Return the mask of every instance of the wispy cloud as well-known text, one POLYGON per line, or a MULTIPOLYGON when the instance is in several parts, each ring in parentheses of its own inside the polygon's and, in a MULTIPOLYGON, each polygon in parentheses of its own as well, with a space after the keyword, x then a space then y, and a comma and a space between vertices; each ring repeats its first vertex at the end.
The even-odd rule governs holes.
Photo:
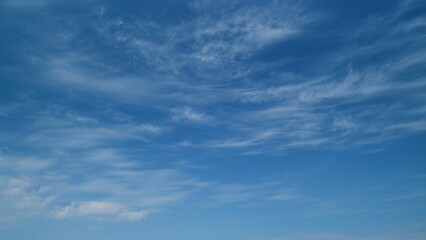
MULTIPOLYGON (((181 21, 161 22, 157 17, 141 14, 137 18, 114 12, 111 8, 89 4, 84 13, 79 15, 55 13, 49 8, 32 13, 31 18, 19 18, 12 12, 2 17, 2 29, 12 29, 32 42, 13 39, 14 53, 22 62, 13 67, 2 67, 2 82, 16 88, 10 101, 1 103, 0 116, 8 126, 0 125, 1 148, 8 149, 0 154, 0 164, 2 168, 0 205, 2 213, 15 211, 16 220, 22 216, 48 215, 60 218, 83 217, 101 220, 141 220, 159 208, 167 207, 203 193, 202 203, 239 205, 271 201, 277 202, 299 201, 304 195, 280 182, 235 183, 213 179, 205 180, 194 172, 207 167, 197 162, 176 160, 196 148, 202 152, 219 149, 246 154, 275 153, 294 148, 357 148, 367 145, 376 145, 399 137, 426 131, 425 73, 422 67, 426 62, 423 30, 425 20, 424 16, 406 17, 421 1, 402 1, 398 7, 382 15, 371 16, 356 27, 334 30, 331 39, 339 43, 337 47, 316 49, 319 35, 327 35, 330 19, 318 10, 309 7, 308 1, 274 1, 260 5, 254 2, 192 1, 189 5, 190 14, 181 21), (302 49, 306 41, 313 49, 302 49), (299 42, 302 47, 293 49, 299 42), (312 31, 318 27, 323 31, 312 31)), ((322 199, 313 204, 318 213, 345 213, 362 210, 322 199)), ((7 10, 19 7, 43 6, 51 1, 3 1, 0 6, 7 10)), ((386 199, 401 200, 422 197, 424 193, 409 189, 406 195, 384 194, 386 199)), ((304 236, 300 239, 359 239, 332 234, 304 236)))
MULTIPOLYGON (((211 134, 201 142, 196 139, 186 139, 194 146, 230 147, 273 146, 269 148, 279 150, 304 147, 339 147, 348 146, 347 141, 356 142, 355 147, 382 142, 406 134, 423 131, 424 115, 419 112, 411 117, 399 118, 401 112, 414 111, 425 106, 412 99, 414 93, 425 87, 423 74, 408 74, 414 66, 419 66, 424 63, 425 49, 420 43, 423 36, 413 30, 422 26, 422 18, 402 19, 403 13, 415 7, 415 2, 404 2, 402 7, 376 19, 368 19, 361 25, 347 31, 339 41, 346 42, 345 47, 327 53, 319 60, 307 57, 312 64, 306 67, 309 71, 299 71, 288 66, 293 60, 291 54, 283 56, 284 60, 266 62, 256 58, 267 48, 277 48, 298 40, 315 41, 309 38, 311 24, 327 24, 327 19, 322 13, 311 10, 305 2, 269 3, 262 7, 250 4, 238 7, 234 3, 223 8, 223 3, 206 2, 190 4, 195 16, 180 23, 164 26, 153 18, 133 19, 108 14, 109 8, 103 8, 85 16, 85 20, 92 23, 101 41, 119 51, 119 57, 132 60, 117 64, 95 48, 89 50, 71 43, 81 34, 73 29, 71 20, 65 22, 71 27, 52 35, 49 28, 37 34, 41 42, 48 42, 60 49, 59 54, 40 54, 34 64, 42 70, 38 82, 47 86, 63 86, 81 94, 94 94, 102 98, 111 98, 115 101, 152 107, 170 113, 175 124, 190 123, 204 126, 211 134), (227 134, 221 135, 213 129, 218 126, 226 130, 227 134), (380 136, 372 137, 379 130, 387 129, 380 136), (380 57, 385 51, 392 52, 390 57, 380 57), (203 10, 209 5, 210 12, 203 10), (371 37, 371 41, 362 40, 371 37)), ((96 143, 100 139, 126 138, 133 134, 123 126, 96 127, 90 130, 69 128, 54 132, 59 139, 73 131, 88 140, 85 144, 96 143)), ((44 136, 32 136, 33 142, 52 134, 47 131, 44 136)), ((170 124, 165 118, 158 121, 170 124)), ((71 139, 65 144, 74 145, 71 139)))
POLYGON ((213 120, 212 119, 212 118, 205 115, 206 114, 196 112, 190 108, 185 108, 181 109, 177 109, 173 111, 174 115, 172 116, 172 120, 178 122, 185 123, 206 124, 213 120))
POLYGON ((125 205, 121 203, 113 202, 104 202, 91 201, 87 202, 73 202, 69 205, 58 209, 53 213, 56 218, 84 217, 89 217, 101 220, 119 220, 134 221, 140 220, 152 213, 158 212, 158 210, 141 210, 137 211, 131 210, 125 205))
POLYGON ((0 222, 6 223, 5 224, 18 221, 22 219, 34 217, 44 213, 45 208, 55 199, 55 195, 52 194, 48 186, 35 184, 33 178, 27 176, 19 177, 8 177, 2 176, 1 179, 2 184, 0 186, 1 197, 0 198, 0 210, 2 214, 0 218, 0 222))

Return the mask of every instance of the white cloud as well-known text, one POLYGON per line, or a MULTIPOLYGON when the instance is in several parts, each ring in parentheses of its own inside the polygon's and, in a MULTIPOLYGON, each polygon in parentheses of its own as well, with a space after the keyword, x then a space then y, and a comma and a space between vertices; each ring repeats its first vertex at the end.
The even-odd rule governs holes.
MULTIPOLYGON (((45 56, 36 65, 45 71, 39 83, 73 89, 79 93, 94 94, 113 101, 152 107, 172 114, 171 118, 176 123, 198 124, 207 127, 220 125, 227 134, 221 135, 216 132, 203 142, 192 146, 243 147, 274 145, 272 148, 342 145, 343 141, 352 137, 354 142, 362 143, 385 141, 393 137, 425 130, 421 126, 425 114, 419 113, 411 119, 400 120, 394 117, 402 111, 425 106, 412 106, 410 98, 411 92, 425 87, 424 77, 418 76, 408 81, 399 81, 395 76, 424 63, 425 52, 419 43, 422 36, 412 31, 422 26, 422 17, 402 22, 397 16, 416 6, 417 2, 404 2, 396 12, 379 17, 380 21, 374 17, 353 32, 347 33, 350 37, 347 44, 341 50, 325 54, 309 68, 310 75, 300 71, 293 72, 285 65, 288 60, 266 63, 254 60, 244 61, 255 55, 257 51, 276 41, 285 41, 297 36, 303 38, 310 34, 308 25, 320 19, 320 14, 306 7, 305 2, 289 3, 272 2, 260 7, 251 4, 203 1, 189 4, 197 14, 181 23, 164 26, 152 19, 129 20, 121 17, 111 17, 102 10, 98 12, 96 20, 90 19, 98 32, 100 40, 117 47, 122 54, 138 64, 130 71, 123 71, 119 65, 112 66, 99 55, 70 47, 69 41, 77 36, 77 32, 63 30, 54 35, 43 31, 40 38, 54 38, 44 40, 59 48, 58 54, 45 56), (397 105, 396 101, 388 100, 379 104, 390 106, 382 119, 375 112, 370 119, 363 108, 376 108, 371 100, 387 96, 398 96, 406 107, 397 105), (358 60, 407 45, 408 42, 416 45, 415 50, 400 51, 387 58, 372 62, 358 60), (380 124, 388 131, 381 137, 364 141, 355 138, 367 138, 380 124), (376 41, 356 41, 370 35, 377 36, 376 41), (346 111, 344 104, 361 104, 346 111), (271 131, 280 133, 261 136, 262 132, 271 131), (335 116, 345 116, 347 122, 343 121, 335 116), (222 111, 206 111, 206 107, 222 111), (255 77, 259 74, 264 77, 260 80, 255 77), (210 12, 204 12, 208 5, 210 12)), ((78 115, 70 121, 79 123, 51 129, 40 129, 26 136, 26 143, 66 149, 79 149, 98 146, 107 148, 109 143, 136 139, 150 143, 152 136, 165 133, 163 125, 167 124, 170 129, 182 127, 168 123, 166 118, 157 120, 164 123, 157 126, 148 123, 114 124, 95 123, 96 119, 78 115)), ((7 114, 8 110, 0 110, 0 114, 7 114)))
MULTIPOLYGON (((205 129, 203 139, 175 140, 181 143, 173 147, 184 146, 243 149, 247 154, 274 151, 290 148, 331 147, 341 146, 355 148, 364 144, 375 144, 406 134, 425 131, 425 104, 414 95, 426 88, 424 74, 407 74, 411 68, 425 65, 425 54, 422 34, 416 34, 416 30, 424 26, 424 18, 418 18, 399 24, 397 13, 382 17, 375 25, 373 20, 352 33, 341 51, 326 54, 314 64, 304 66, 308 71, 288 72, 292 69, 285 64, 292 59, 268 63, 259 62, 250 58, 260 50, 275 42, 290 40, 294 37, 305 37, 306 27, 316 18, 314 13, 305 11, 302 3, 293 5, 280 2, 268 3, 261 7, 247 4, 235 11, 225 7, 215 1, 202 1, 191 4, 199 15, 182 23, 165 26, 150 19, 128 20, 132 18, 110 17, 103 7, 96 9, 96 21, 89 22, 87 32, 94 25, 99 42, 116 47, 116 53, 128 61, 123 66, 111 64, 89 46, 79 49, 71 44, 80 35, 63 18, 59 27, 30 35, 55 49, 55 54, 36 54, 30 49, 23 49, 30 57, 34 68, 40 68, 43 73, 28 80, 64 95, 65 102, 89 96, 95 102, 83 102, 87 109, 96 108, 95 113, 87 114, 70 111, 65 107, 31 99, 19 104, 3 104, 0 108, 0 117, 21 119, 27 122, 0 136, 9 147, 26 149, 29 156, 14 156, 13 152, 1 155, 0 165, 17 178, 4 177, 1 187, 2 212, 14 209, 21 214, 38 215, 40 211, 57 205, 49 195, 50 191, 61 196, 61 202, 72 202, 67 206, 56 209, 55 216, 60 218, 77 217, 118 220, 139 220, 151 213, 140 208, 161 207, 187 199, 199 191, 212 187, 211 199, 223 203, 238 203, 259 200, 290 200, 293 195, 262 184, 250 186, 242 185, 216 184, 200 180, 183 172, 189 168, 200 168, 204 166, 181 162, 182 169, 155 168, 148 154, 142 154, 156 147, 161 151, 167 148, 163 137, 172 129, 181 129, 181 123, 205 129), (106 109, 98 105, 105 103, 119 105, 129 113, 114 116, 98 115, 106 109), (376 61, 363 61, 387 52, 393 55, 376 61), (28 172, 38 177, 38 181, 17 177, 28 172), (141 116, 154 119, 158 123, 133 121, 141 116), (380 36, 374 41, 356 41, 367 36, 380 36), (202 12, 210 5, 218 5, 210 13, 202 12), (153 110, 154 114, 144 113, 146 109, 153 110), (409 45, 413 49, 398 50, 409 45)), ((35 5, 41 1, 17 1, 17 5, 35 5)), ((410 8, 405 0, 405 11, 410 8)))
POLYGON ((0 179, 0 211, 1 213, 0 222, 7 223, 14 222, 31 217, 37 216, 44 213, 46 209, 55 198, 55 197, 47 186, 38 185, 35 178, 27 177, 2 177, 0 179))
MULTIPOLYGON (((178 170, 168 169, 134 170, 143 168, 144 164, 130 161, 127 156, 121 154, 117 151, 110 149, 104 149, 79 156, 61 161, 57 160, 54 168, 47 169, 41 168, 31 169, 32 177, 0 177, 0 212, 3 216, 0 221, 5 222, 11 222, 26 218, 50 215, 58 218, 81 217, 88 217, 95 220, 131 221, 137 221, 156 211, 152 207, 164 207, 177 202, 188 199, 198 191, 206 188, 210 183, 200 181, 178 170), (71 202, 68 206, 60 207, 64 202, 71 202)), ((22 170, 16 167, 8 167, 9 175, 16 175, 22 170)))
POLYGON ((175 115, 172 115, 172 120, 177 122, 186 123, 184 122, 190 123, 205 124, 209 123, 212 119, 212 118, 202 113, 197 112, 187 107, 188 108, 176 109, 173 111, 175 115))
POLYGON ((82 217, 86 217, 93 218, 101 220, 130 221, 138 221, 146 217, 152 213, 158 212, 158 210, 148 209, 150 210, 142 210, 136 211, 131 209, 123 203, 102 201, 87 201, 85 202, 73 202, 69 205, 62 208, 57 209, 53 214, 54 217, 59 218, 82 217))
POLYGON ((215 18, 205 17, 187 25, 193 29, 193 36, 189 35, 189 38, 194 37, 195 43, 193 47, 195 51, 193 55, 196 59, 216 64, 225 65, 220 63, 221 61, 230 65, 236 57, 247 58, 260 48, 275 41, 281 40, 292 37, 298 34, 304 26, 311 22, 314 17, 306 13, 302 15, 303 9, 302 5, 282 3, 271 3, 261 7, 257 6, 253 7, 248 4, 236 11, 228 12, 226 10, 229 6, 220 8, 219 19, 215 18))
POLYGON ((279 130, 275 129, 265 129, 267 130, 259 129, 244 129, 242 134, 240 133, 239 135, 246 135, 245 137, 231 138, 216 140, 207 141, 198 145, 202 147, 223 148, 242 148, 252 146, 261 145, 265 142, 275 139, 283 133, 279 130))

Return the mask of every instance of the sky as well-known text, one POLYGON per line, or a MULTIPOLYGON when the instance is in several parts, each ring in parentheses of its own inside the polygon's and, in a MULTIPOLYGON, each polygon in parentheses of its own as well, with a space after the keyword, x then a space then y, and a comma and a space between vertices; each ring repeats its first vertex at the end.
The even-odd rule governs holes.
POLYGON ((426 240, 426 2, 419 0, 285 0, 278 1, 243 0, 139 0, 1 0, 0 6, 0 239, 11 240, 122 240, 201 240, 426 240))

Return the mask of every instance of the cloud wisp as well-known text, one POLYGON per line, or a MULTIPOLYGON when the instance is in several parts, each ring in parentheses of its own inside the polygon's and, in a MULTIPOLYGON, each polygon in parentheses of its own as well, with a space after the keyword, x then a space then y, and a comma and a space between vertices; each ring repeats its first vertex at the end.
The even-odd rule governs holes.
MULTIPOLYGON (((104 221, 138 221, 173 205, 200 200, 199 206, 231 205, 236 206, 264 203, 298 202, 303 205, 304 192, 289 187, 282 181, 252 183, 222 180, 222 176, 200 176, 199 171, 207 171, 227 153, 248 157, 279 155, 297 150, 326 149, 370 149, 396 139, 426 132, 426 74, 425 18, 415 13, 421 1, 402 1, 380 14, 360 17, 349 23, 339 15, 339 10, 329 14, 322 8, 316 8, 314 1, 275 1, 264 3, 253 1, 201 1, 179 2, 186 13, 177 17, 172 14, 151 14, 148 4, 136 14, 130 9, 124 10, 110 0, 67 3, 39 0, 29 1, 5 1, 0 4, 0 35, 5 37, 0 50, 11 56, 0 65, 0 79, 5 88, 0 89, 0 211, 7 213, 0 221, 5 222, 36 216, 48 216, 56 218, 86 218, 104 221), (196 158, 208 158, 211 162, 199 164, 196 158)), ((310 204, 320 216, 323 212, 346 213, 352 211, 324 198, 310 204)), ((410 188, 403 194, 383 194, 389 203, 421 198, 425 192, 410 188)), ((338 239, 339 235, 312 235, 311 239, 338 239)), ((340 236, 343 240, 356 238, 340 236)))

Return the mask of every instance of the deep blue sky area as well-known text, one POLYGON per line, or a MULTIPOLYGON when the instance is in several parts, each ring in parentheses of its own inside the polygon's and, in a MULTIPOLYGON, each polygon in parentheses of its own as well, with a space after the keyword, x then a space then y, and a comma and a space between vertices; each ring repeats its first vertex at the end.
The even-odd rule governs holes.
POLYGON ((426 4, 419 0, 319 0, 243 1, 183 0, 139 1, 1 0, 0 6, 0 239, 15 240, 99 240, 201 240, 426 240, 426 4))

